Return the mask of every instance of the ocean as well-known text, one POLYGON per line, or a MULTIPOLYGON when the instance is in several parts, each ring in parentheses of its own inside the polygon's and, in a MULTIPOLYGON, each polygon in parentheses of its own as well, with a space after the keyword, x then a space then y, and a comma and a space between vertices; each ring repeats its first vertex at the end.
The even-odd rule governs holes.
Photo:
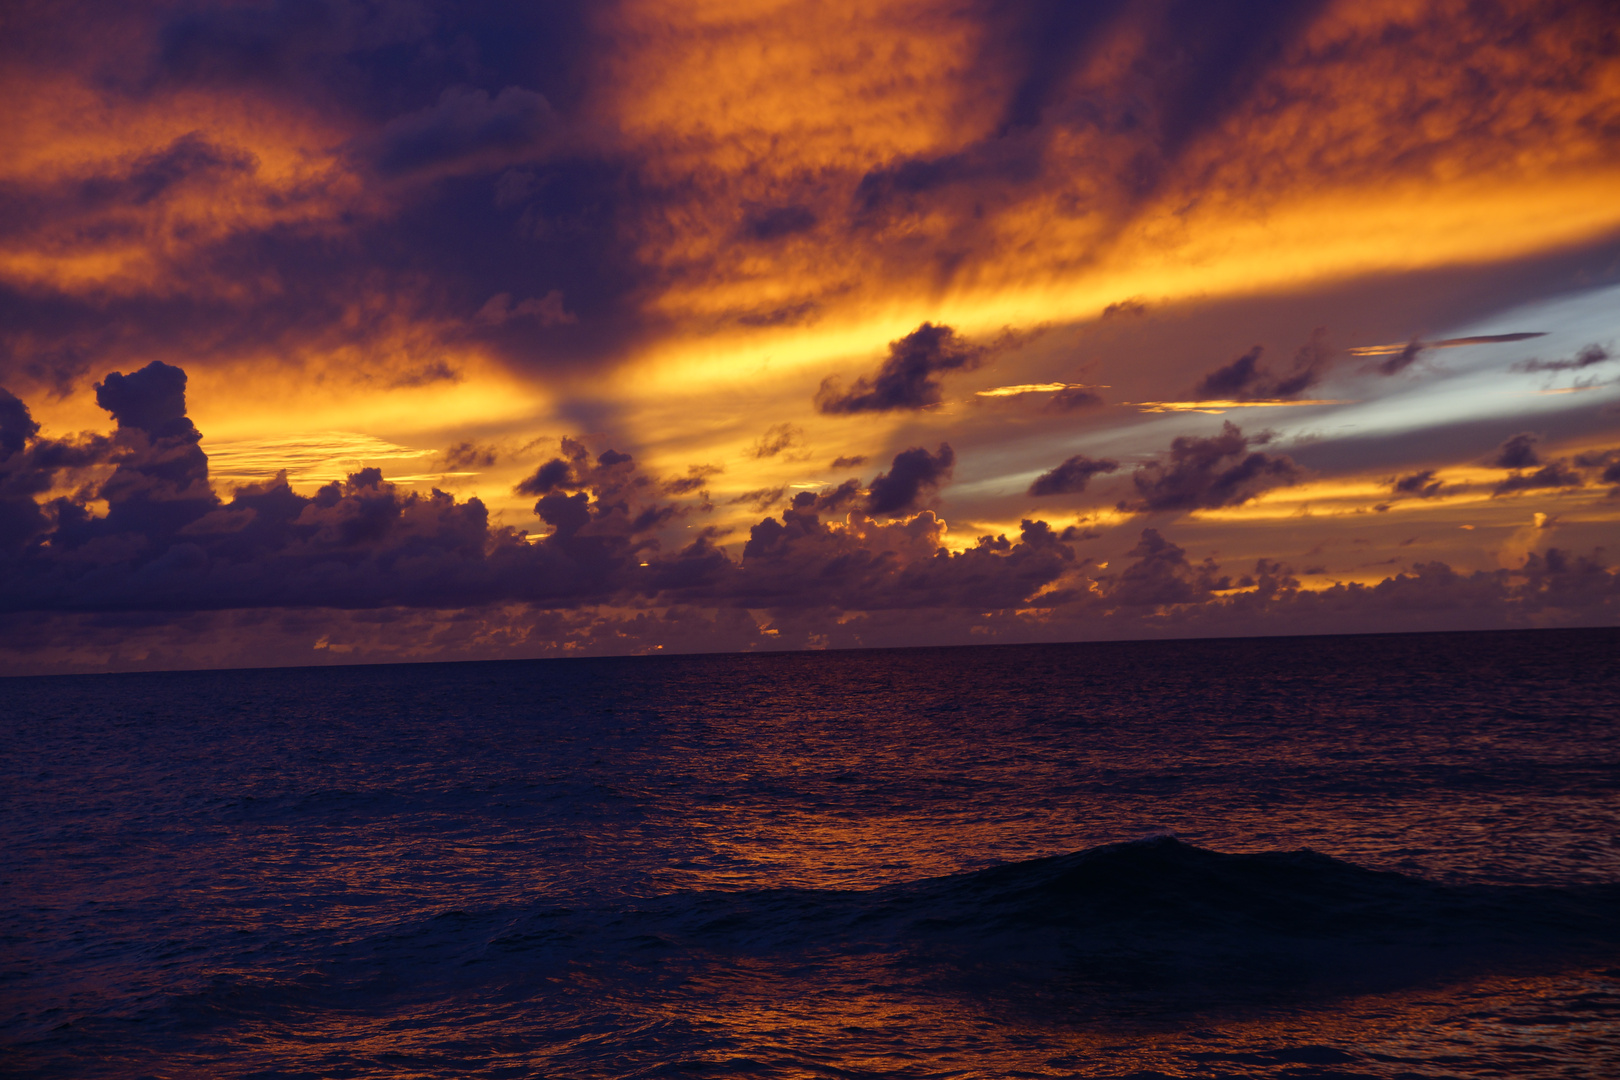
POLYGON ((1424 1078, 1620 1077, 1620 629, 597 659, 0 679, 0 1072, 13 1077, 1132 1077, 1424 1078))

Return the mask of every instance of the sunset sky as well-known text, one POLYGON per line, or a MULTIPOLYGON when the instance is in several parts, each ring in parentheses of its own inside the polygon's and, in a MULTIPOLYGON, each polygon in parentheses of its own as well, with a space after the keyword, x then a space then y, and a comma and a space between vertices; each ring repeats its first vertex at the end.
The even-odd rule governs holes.
POLYGON ((0 665, 5 673, 668 652, 1579 625, 1620 623, 1620 19, 1610 3, 1155 0, 484 3, 22 3, 0 13, 0 74, 10 106, 0 170, 0 665))

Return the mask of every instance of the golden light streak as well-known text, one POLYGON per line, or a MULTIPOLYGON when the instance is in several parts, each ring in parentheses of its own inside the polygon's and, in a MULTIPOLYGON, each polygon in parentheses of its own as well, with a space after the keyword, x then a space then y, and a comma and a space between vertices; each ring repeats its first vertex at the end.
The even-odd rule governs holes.
POLYGON ((1267 399, 1239 401, 1225 400, 1185 401, 1121 402, 1120 405, 1131 406, 1144 413, 1193 412, 1217 415, 1233 409, 1244 408, 1269 408, 1303 406, 1320 406, 1354 404, 1350 399, 1267 399))
MULTIPOLYGON (((368 463, 418 459, 432 455, 433 451, 402 446, 361 433, 342 431, 320 431, 259 440, 223 440, 205 439, 202 446, 209 459, 210 479, 242 482, 267 480, 285 469, 292 483, 323 483, 343 479, 368 463)), ((397 481, 415 478, 389 477, 397 481)))
MULTIPOLYGON (((1495 488, 1509 473, 1503 469, 1466 467, 1449 468, 1433 476, 1444 485, 1440 493, 1426 498, 1404 497, 1392 491, 1391 477, 1364 477, 1314 481, 1268 491, 1241 505, 1197 510, 1188 516, 1195 522, 1254 522, 1411 513, 1443 513, 1463 508, 1512 507, 1530 495, 1606 509, 1607 486, 1576 488, 1544 488, 1496 497, 1495 488)), ((1620 516, 1620 506, 1612 514, 1601 515, 1604 520, 1620 516)))
POLYGON ((307 372, 266 364, 248 363, 199 368, 189 373, 188 398, 193 418, 205 436, 225 442, 280 438, 290 431, 362 431, 390 441, 448 442, 467 437, 467 433, 538 425, 550 419, 555 397, 547 388, 475 356, 446 357, 457 377, 415 385, 391 385, 387 367, 372 368, 381 378, 375 381, 353 375, 341 353, 311 356, 307 372))
POLYGON ((1104 389, 1111 388, 1106 384, 1092 384, 1051 382, 1053 383, 1020 384, 996 387, 975 392, 976 396, 985 397, 999 397, 1014 396, 1032 393, 1049 393, 1072 389, 1104 389))
MULTIPOLYGON (((692 393, 809 373, 871 368, 885 343, 900 338, 925 321, 944 322, 971 336, 992 336, 1004 327, 1089 321, 1122 296, 1149 296, 1161 303, 1287 293, 1370 275, 1503 260, 1593 240, 1620 231, 1619 168, 1528 182, 1480 182, 1439 189, 1427 184, 1390 184, 1375 198, 1360 190, 1344 190, 1266 207, 1215 206, 1192 218, 1182 206, 1152 211, 1136 221, 1101 257, 1089 242, 1064 253, 1060 226, 1046 219, 1028 221, 1032 234, 1015 249, 1033 255, 987 260, 972 281, 920 289, 902 279, 831 299, 825 316, 813 326, 697 333, 656 344, 630 362, 616 388, 633 397, 692 393)), ((716 311, 711 289, 671 287, 652 304, 656 312, 675 317, 716 311)), ((814 291, 817 282, 807 278, 802 288, 814 291)))

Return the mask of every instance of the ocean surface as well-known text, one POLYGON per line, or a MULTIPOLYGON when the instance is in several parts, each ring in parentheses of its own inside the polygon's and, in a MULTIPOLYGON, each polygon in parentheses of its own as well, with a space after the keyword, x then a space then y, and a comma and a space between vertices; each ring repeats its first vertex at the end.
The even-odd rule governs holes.
POLYGON ((0 1067, 12 1077, 1182 1077, 1620 1077, 1620 630, 1589 630, 512 662, 0 680, 0 1067))

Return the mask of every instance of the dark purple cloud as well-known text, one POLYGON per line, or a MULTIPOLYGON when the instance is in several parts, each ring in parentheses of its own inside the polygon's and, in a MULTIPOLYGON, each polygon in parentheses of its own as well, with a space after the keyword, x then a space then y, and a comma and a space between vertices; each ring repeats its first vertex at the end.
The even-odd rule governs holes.
POLYGON ((1425 343, 1413 339, 1405 347, 1374 366, 1374 370, 1385 376, 1392 376, 1405 370, 1415 363, 1427 347, 1425 343))
POLYGON ((948 326, 925 323, 906 337, 890 343, 888 357, 875 377, 861 376, 846 392, 831 375, 822 383, 815 400, 818 410, 826 414, 844 414, 920 409, 941 402, 941 388, 936 376, 942 372, 976 367, 987 353, 985 348, 968 344, 948 326))
POLYGON ((1584 347, 1572 358, 1563 360, 1545 361, 1534 359, 1515 364, 1511 370, 1531 373, 1581 370, 1610 361, 1614 357, 1605 346, 1594 343, 1584 347))
POLYGON ((1326 341, 1325 331, 1319 329, 1310 341, 1297 350, 1289 371, 1277 376, 1259 364, 1264 347, 1257 345, 1231 363, 1207 375, 1194 391, 1194 396, 1203 400, 1259 400, 1292 398, 1318 384, 1332 365, 1335 354, 1326 341))
POLYGON ((1426 499, 1438 495, 1444 485, 1442 481, 1436 479, 1435 470, 1429 469, 1396 478, 1391 485, 1392 492, 1399 495, 1410 495, 1426 499))
POLYGON ((1136 560, 1114 580, 1106 594, 1110 602, 1132 607, 1194 604, 1208 601, 1215 590, 1230 588, 1230 578, 1217 576, 1218 568, 1209 558, 1197 566, 1190 563, 1183 548, 1167 540, 1155 529, 1149 528, 1141 532, 1139 542, 1127 554, 1136 560))
POLYGON ((949 444, 941 443, 937 451, 931 455, 925 448, 915 447, 901 452, 894 457, 889 472, 878 475, 870 484, 866 508, 870 514, 895 515, 914 509, 920 497, 936 488, 949 477, 955 462, 955 455, 949 444))
POLYGON ((155 362, 132 374, 111 374, 98 386, 98 399, 119 421, 114 436, 67 442, 40 439, 25 409, 8 406, 3 411, 24 445, 0 458, 0 530, 10 554, 0 560, 0 605, 10 610, 212 610, 235 607, 467 606, 500 601, 569 602, 612 596, 629 586, 634 568, 657 545, 649 534, 678 512, 657 500, 657 483, 637 471, 629 455, 607 450, 593 460, 581 442, 563 439, 563 452, 523 483, 550 533, 536 543, 511 529, 492 526, 480 500, 403 491, 369 468, 306 496, 294 492, 283 477, 239 488, 228 502, 212 492, 198 432, 186 412, 184 371, 155 362), (102 468, 101 481, 42 506, 32 497, 91 467, 102 468), (107 502, 101 516, 87 505, 92 497, 107 502))
POLYGON ((1494 467, 1506 469, 1521 469, 1534 467, 1543 463, 1537 448, 1541 436, 1531 432, 1522 432, 1509 438, 1501 445, 1491 463, 1494 467))
POLYGON ((791 448, 802 445, 804 434, 802 429, 790 423, 780 423, 769 426, 759 438, 749 453, 751 457, 758 459, 774 457, 791 448))
POLYGON ((1560 460, 1546 464, 1532 472, 1517 472, 1499 482, 1493 490, 1493 494, 1498 496, 1526 490, 1569 488, 1584 486, 1583 476, 1571 469, 1565 461, 1560 460))
POLYGON ((10 392, 0 388, 0 457, 9 456, 20 452, 28 441, 38 434, 39 426, 24 403, 10 392))
POLYGON ((602 452, 593 463, 588 448, 579 441, 565 437, 559 441, 563 456, 550 459, 517 485, 516 492, 525 495, 545 495, 556 490, 606 489, 616 491, 626 483, 645 487, 649 480, 624 468, 632 463, 633 456, 610 449, 602 452))
POLYGON ((1036 497, 1064 494, 1077 494, 1085 491, 1091 479, 1098 474, 1112 473, 1118 470, 1119 462, 1109 459, 1091 459, 1080 454, 1068 459, 1050 471, 1037 477, 1028 490, 1028 494, 1036 497))
POLYGON ((1066 387, 1050 396, 1045 407, 1048 412, 1071 412, 1100 407, 1105 403, 1102 396, 1084 387, 1066 387))
POLYGON ((1187 436, 1175 438, 1167 455, 1138 469, 1133 476, 1138 498, 1121 504, 1122 508, 1142 512, 1183 511, 1239 505, 1272 488, 1297 483, 1304 475, 1290 458, 1252 449, 1270 442, 1270 433, 1247 436, 1228 420, 1219 435, 1206 438, 1187 436))

